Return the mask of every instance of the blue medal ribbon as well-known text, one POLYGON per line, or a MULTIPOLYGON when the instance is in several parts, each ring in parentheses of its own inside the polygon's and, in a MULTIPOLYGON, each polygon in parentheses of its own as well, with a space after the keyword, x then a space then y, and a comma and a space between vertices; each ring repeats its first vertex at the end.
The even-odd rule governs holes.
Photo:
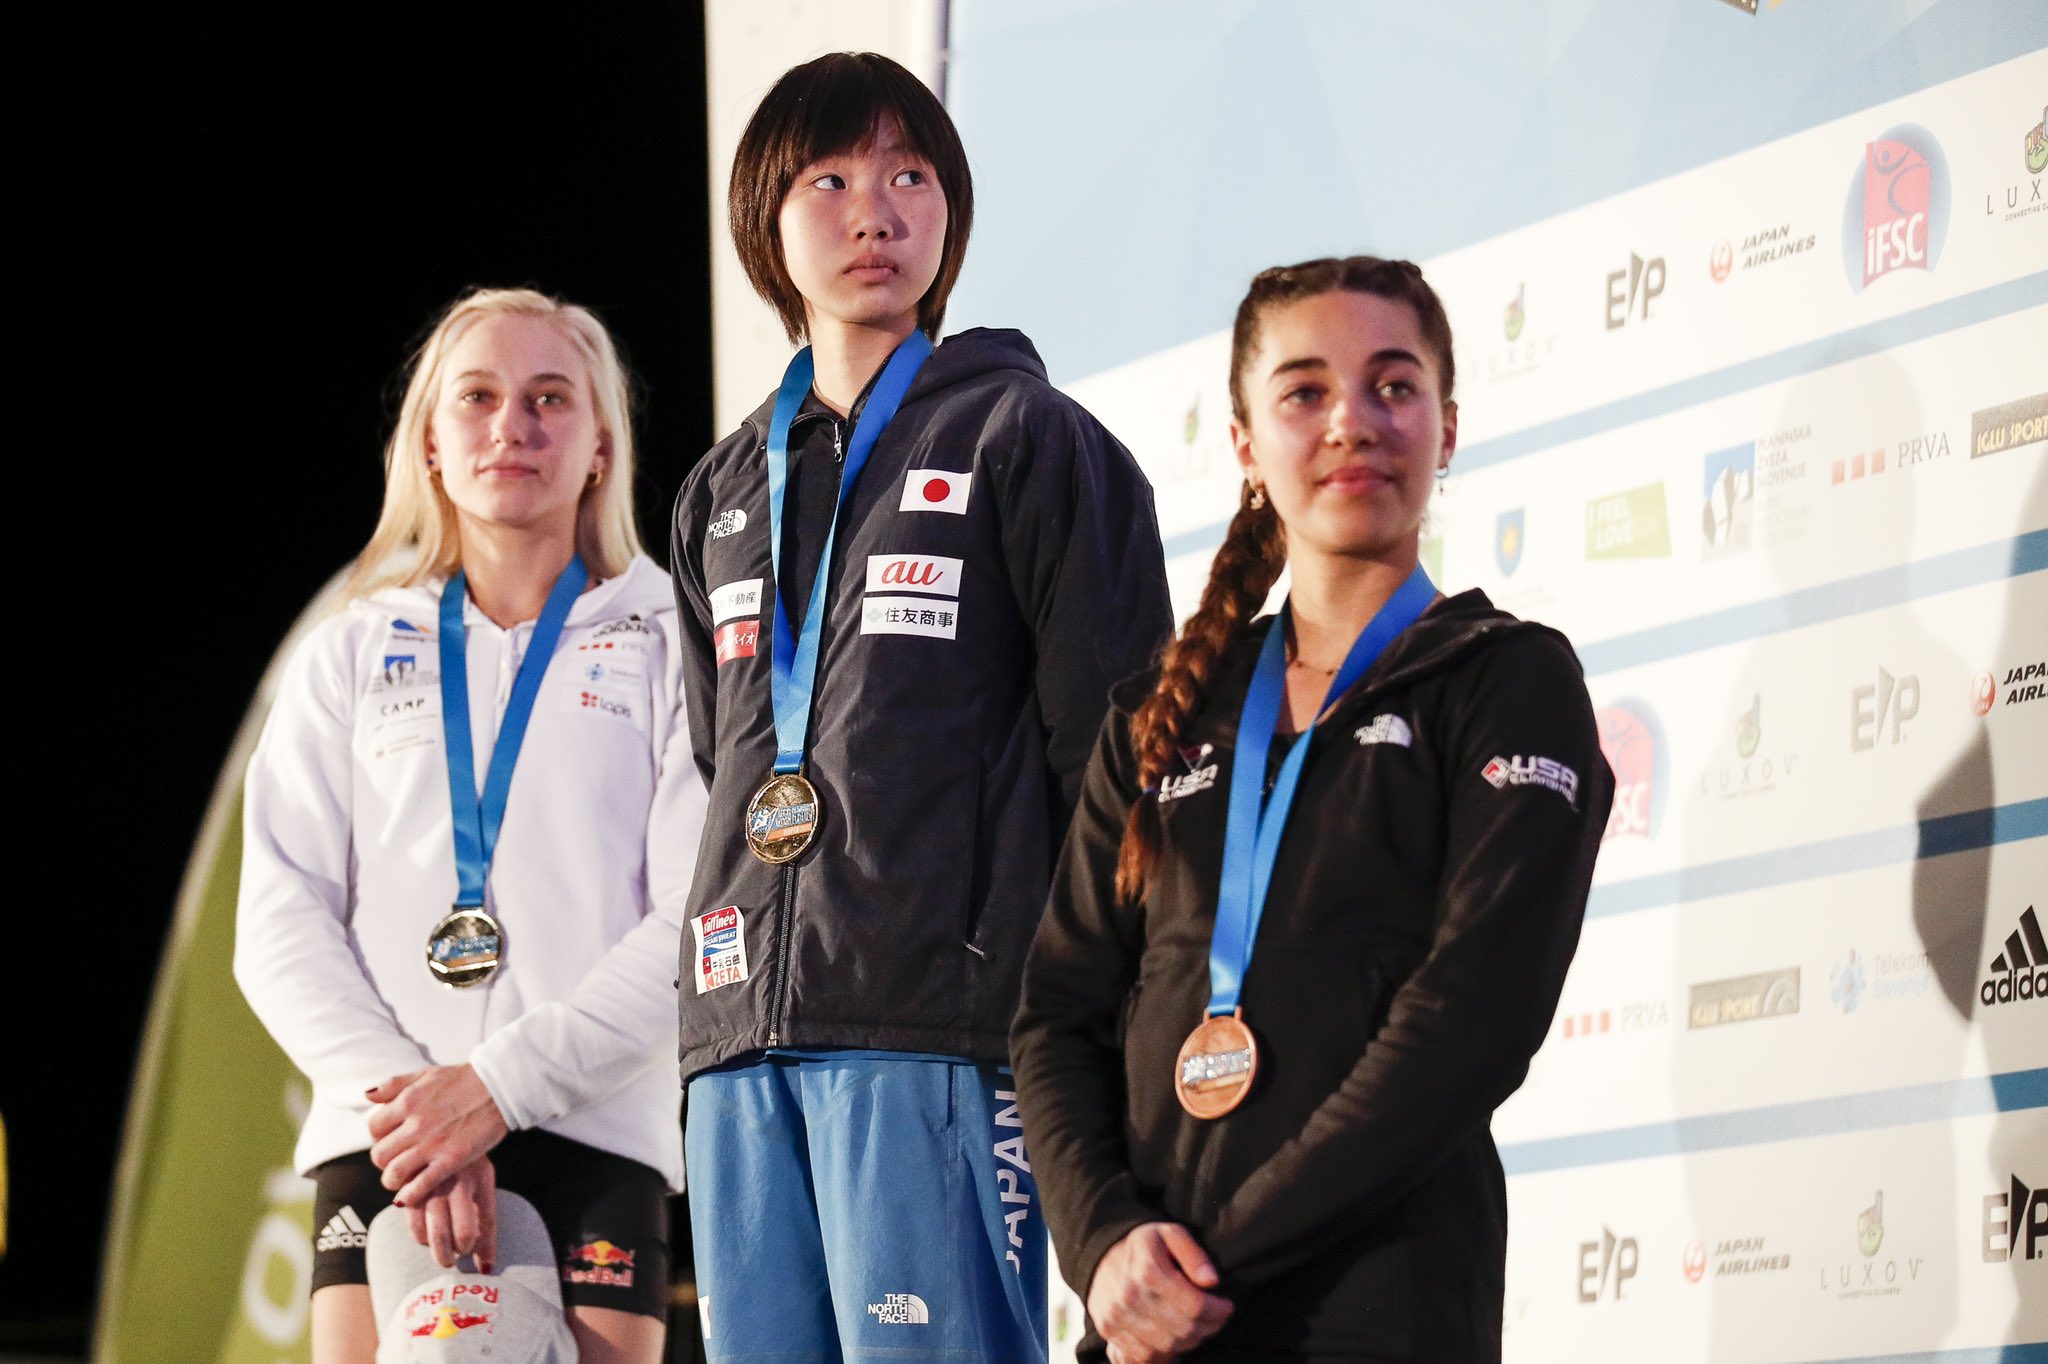
POLYGON ((1240 716, 1232 767, 1219 895, 1210 956, 1211 997, 1206 1012, 1211 1017, 1237 1011, 1243 978, 1250 963, 1280 842, 1315 727, 1393 640, 1425 611, 1437 590, 1419 563, 1405 582, 1365 625, 1333 680, 1315 720, 1297 737, 1268 795, 1264 794, 1266 766, 1285 693, 1285 619, 1275 620, 1267 633, 1240 716))
POLYGON ((458 888, 456 908, 482 908, 484 888, 507 803, 513 772, 544 672, 558 644, 567 615, 589 579, 581 558, 573 555, 550 591, 514 680, 480 798, 476 784, 466 665, 466 633, 463 617, 467 578, 459 569, 444 587, 440 603, 439 666, 458 888))
POLYGON ((791 425, 813 382, 814 369, 810 347, 800 350, 788 365, 776 398, 767 447, 770 506, 771 561, 775 585, 771 681, 771 699, 777 743, 775 774, 799 773, 804 759, 838 517, 878 438, 896 412, 921 365, 934 348, 922 331, 914 330, 890 355, 864 406, 844 458, 834 510, 802 622, 800 637, 793 637, 781 585, 784 512, 791 425))

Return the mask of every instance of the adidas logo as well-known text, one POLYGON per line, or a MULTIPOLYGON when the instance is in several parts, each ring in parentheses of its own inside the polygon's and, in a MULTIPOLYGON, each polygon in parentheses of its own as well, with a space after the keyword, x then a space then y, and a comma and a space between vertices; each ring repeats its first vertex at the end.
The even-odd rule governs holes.
POLYGON ((930 1324, 930 1314, 926 1303, 920 1296, 908 1293, 887 1293, 881 1302, 867 1305, 866 1311, 881 1324, 930 1324))
POLYGON ((2048 948, 2034 906, 2029 906, 2020 915, 2018 927, 2005 938, 2004 950, 1990 962, 1990 975, 1980 986, 1980 1002, 1986 1006, 2048 998, 2048 948))
POLYGON ((367 1228, 351 1206, 344 1206, 323 1228, 315 1243, 316 1252, 367 1247, 367 1228))

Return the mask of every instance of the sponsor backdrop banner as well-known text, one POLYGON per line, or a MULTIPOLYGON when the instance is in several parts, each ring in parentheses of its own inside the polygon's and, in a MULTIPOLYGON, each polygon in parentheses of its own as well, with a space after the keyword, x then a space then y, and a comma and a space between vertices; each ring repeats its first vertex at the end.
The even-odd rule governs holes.
MULTIPOLYGON (((1153 478, 1177 603, 1191 609, 1237 495, 1226 386, 1229 312, 1255 268, 1316 255, 1370 250, 1422 260, 1456 331, 1462 446, 1426 529, 1425 560, 1446 592, 1481 587, 1506 609, 1562 627, 1578 645, 1618 788, 1579 952, 1550 1039, 1495 1124, 1510 1187, 1509 1359, 1834 1360, 1888 1355, 1983 1361, 2048 1337, 2048 587, 2048 10, 2030 4, 1820 5, 1538 3, 1482 34, 1454 15, 1318 4, 1052 5, 1050 15, 966 0, 953 6, 948 92, 977 169, 976 252, 949 321, 1026 327, 1059 380, 1129 444, 1153 478)), ((1054 1305, 1056 1355, 1071 1356, 1081 1304, 1064 1291, 1054 1305)))
POLYGON ((102 1364, 163 1360, 172 1340, 177 1359, 228 1364, 302 1364, 311 1359, 308 1331, 314 1185, 293 1170, 291 1152, 311 1096, 308 1086, 251 1013, 230 975, 240 860, 243 775, 272 701, 281 666, 307 627, 333 611, 339 580, 314 599, 272 659, 221 772, 184 880, 156 987, 127 1120, 103 1267, 93 1357, 102 1364))

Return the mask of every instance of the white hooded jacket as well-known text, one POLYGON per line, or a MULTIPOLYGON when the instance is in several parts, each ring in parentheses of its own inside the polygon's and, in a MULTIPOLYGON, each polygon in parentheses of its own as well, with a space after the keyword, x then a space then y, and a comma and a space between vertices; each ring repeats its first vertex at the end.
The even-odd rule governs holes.
MULTIPOLYGON (((247 776, 234 975, 258 1017, 314 1088, 294 1157, 300 1170, 369 1147, 366 1088, 429 1064, 472 1063, 512 1129, 542 1128, 649 1166, 681 1188, 675 980, 683 913, 706 803, 680 702, 675 606, 667 576, 646 557, 578 597, 545 674, 518 759, 486 889, 486 906, 504 928, 503 965, 485 986, 456 990, 434 980, 426 964, 429 932, 449 912, 456 888, 436 641, 441 581, 375 593, 317 626, 293 654, 247 776), (650 823, 665 831, 650 848, 650 823)), ((480 786, 533 624, 503 630, 465 602, 470 710, 480 786)))

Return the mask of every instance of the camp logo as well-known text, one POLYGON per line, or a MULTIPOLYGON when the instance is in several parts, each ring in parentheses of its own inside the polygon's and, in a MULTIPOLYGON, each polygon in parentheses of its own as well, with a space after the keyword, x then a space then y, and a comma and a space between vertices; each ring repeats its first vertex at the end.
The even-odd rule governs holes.
POLYGON ((1935 137, 1925 129, 1911 124, 1894 127, 1866 145, 1856 173, 1852 176, 1844 211, 1843 242, 1845 271, 1852 291, 1858 293, 1888 275, 1904 269, 1933 270, 1939 259, 1949 215, 1950 189, 1946 160, 1935 137))
POLYGON ((1704 558, 1715 559, 1746 551, 1752 543, 1755 496, 1756 443, 1752 442, 1711 454, 1705 457, 1702 520, 1704 558))
POLYGON ((1495 542, 1496 564, 1503 576, 1512 576, 1521 562, 1524 540, 1525 508, 1519 507, 1499 513, 1496 519, 1495 542))
POLYGON ((2025 169, 2027 177, 1986 191, 1984 210, 1986 218, 2010 223, 2048 210, 2048 196, 2044 196, 2042 174, 2048 167, 2048 109, 2044 109, 2042 120, 2026 131, 2022 138, 2022 153, 2018 159, 2025 169))
POLYGON ((1601 750, 1614 774, 1615 791, 1602 843, 1621 837, 1655 838, 1664 816, 1667 757, 1661 727, 1653 711, 1644 703, 1632 697, 1595 710, 1601 750))
POLYGON ((2016 927, 2007 935, 2002 949, 1990 962, 1987 977, 1980 983, 1979 1000, 1986 1008, 2018 1002, 2035 1003, 2048 998, 2048 943, 2044 938, 2035 907, 2029 905, 2019 916, 2016 927))
POLYGON ((2048 392, 1973 413, 1970 447, 1972 458, 2003 453, 2025 446, 2048 441, 2048 392))
POLYGON ((1586 556, 1589 561, 1670 556, 1670 539, 1662 481, 1589 500, 1586 506, 1586 556))

